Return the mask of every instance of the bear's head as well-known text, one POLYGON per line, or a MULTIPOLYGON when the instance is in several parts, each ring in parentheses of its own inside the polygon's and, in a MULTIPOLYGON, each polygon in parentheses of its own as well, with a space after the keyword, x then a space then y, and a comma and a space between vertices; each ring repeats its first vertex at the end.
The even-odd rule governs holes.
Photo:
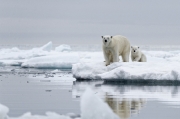
POLYGON ((138 46, 131 46, 131 52, 133 53, 137 53, 138 52, 140 47, 138 46))
POLYGON ((106 36, 102 36, 102 41, 104 45, 105 46, 109 46, 110 43, 112 38, 113 38, 113 36, 107 35, 106 36))

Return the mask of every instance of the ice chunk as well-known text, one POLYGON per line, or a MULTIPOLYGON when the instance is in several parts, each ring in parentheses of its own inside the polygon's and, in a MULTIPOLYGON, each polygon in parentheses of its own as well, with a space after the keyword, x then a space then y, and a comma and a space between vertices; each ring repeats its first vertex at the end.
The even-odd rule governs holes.
POLYGON ((74 63, 72 70, 73 75, 75 78, 82 79, 96 79, 101 78, 96 74, 100 74, 105 72, 108 71, 106 67, 105 67, 103 62, 93 63, 81 63, 83 62, 75 64, 74 63))
POLYGON ((0 60, 0 66, 6 66, 4 65, 15 66, 21 66, 21 64, 26 60, 0 60))
POLYGON ((34 58, 32 58, 28 60, 21 65, 22 67, 26 67, 41 68, 54 68, 52 69, 56 68, 55 69, 59 68, 64 69, 70 69, 72 68, 72 64, 74 64, 78 62, 79 62, 79 55, 76 53, 58 53, 58 55, 53 55, 45 56, 34 58))
POLYGON ((45 56, 46 55, 50 55, 54 53, 55 52, 48 52, 52 50, 52 42, 50 42, 45 45, 39 48, 35 48, 28 50, 19 50, 19 49, 15 47, 16 48, 6 49, 0 49, 0 60, 18 60, 27 59, 35 57, 45 56))
POLYGON ((71 47, 69 45, 63 44, 55 48, 55 51, 60 52, 67 51, 71 51, 71 47))
POLYGON ((49 42, 40 48, 41 49, 45 51, 51 51, 52 49, 52 42, 51 41, 49 42))
POLYGON ((63 72, 61 70, 57 69, 54 70, 50 72, 52 73, 56 73, 63 72))
POLYGON ((7 114, 9 111, 8 107, 4 106, 5 105, 0 104, 0 119, 5 119, 7 116, 7 114))
POLYGON ((93 91, 89 88, 88 88, 82 96, 81 101, 81 115, 82 119, 119 119, 119 118, 110 108, 105 102, 95 95, 93 91))
POLYGON ((180 67, 180 63, 179 62, 175 62, 159 61, 157 59, 157 61, 141 63, 142 62, 132 62, 126 63, 122 62, 114 63, 106 67, 103 62, 89 63, 78 63, 73 65, 72 72, 74 77, 78 79, 95 79, 114 80, 122 80, 127 79, 125 80, 132 79, 144 79, 149 80, 147 79, 164 80, 180 80, 180 72, 178 68, 180 67))

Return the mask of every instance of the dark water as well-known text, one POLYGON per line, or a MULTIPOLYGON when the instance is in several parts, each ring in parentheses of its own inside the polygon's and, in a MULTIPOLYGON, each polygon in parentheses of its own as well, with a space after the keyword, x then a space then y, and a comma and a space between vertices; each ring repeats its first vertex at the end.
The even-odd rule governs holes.
POLYGON ((102 81, 82 81, 84 82, 76 81, 72 76, 71 71, 64 71, 56 73, 50 73, 50 70, 31 70, 31 73, 24 73, 22 68, 22 70, 17 70, 20 72, 18 73, 14 71, 8 72, 0 72, 0 103, 10 108, 9 116, 14 117, 19 116, 27 112, 32 112, 32 114, 44 115, 48 111, 52 111, 61 114, 74 113, 80 116, 80 97, 87 87, 91 87, 95 92, 95 94, 102 98, 112 109, 121 119, 178 119, 180 118, 180 86, 172 84, 164 85, 152 85, 145 84, 147 85, 129 84, 113 84, 105 83, 102 81))

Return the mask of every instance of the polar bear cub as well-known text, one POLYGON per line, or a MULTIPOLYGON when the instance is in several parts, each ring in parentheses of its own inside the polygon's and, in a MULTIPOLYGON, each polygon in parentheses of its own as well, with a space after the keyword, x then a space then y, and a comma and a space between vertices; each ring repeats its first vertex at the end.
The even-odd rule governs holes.
POLYGON ((112 62, 119 62, 119 56, 122 56, 123 62, 129 62, 130 47, 130 43, 129 43, 128 39, 123 36, 119 35, 113 36, 105 35, 107 36, 102 36, 102 42, 103 42, 102 46, 104 57, 105 58, 106 66, 110 64, 112 62))
POLYGON ((145 55, 143 54, 145 53, 142 53, 138 46, 131 46, 131 58, 133 62, 147 62, 147 59, 145 55))

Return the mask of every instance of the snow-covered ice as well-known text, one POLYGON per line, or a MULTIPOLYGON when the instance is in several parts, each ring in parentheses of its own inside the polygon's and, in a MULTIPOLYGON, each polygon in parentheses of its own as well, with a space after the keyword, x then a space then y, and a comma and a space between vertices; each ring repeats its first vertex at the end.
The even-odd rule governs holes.
POLYGON ((55 51, 61 52, 66 51, 71 51, 71 47, 69 45, 63 44, 55 48, 55 51))
POLYGON ((130 62, 126 63, 122 62, 122 58, 119 63, 113 63, 106 67, 104 61, 103 53, 99 51, 95 52, 71 51, 71 47, 68 45, 61 45, 53 49, 53 44, 54 43, 50 42, 39 48, 35 48, 28 50, 21 50, 17 48, 0 49, 0 66, 4 65, 8 65, 26 67, 41 68, 68 69, 72 69, 73 76, 78 79, 95 79, 112 80, 135 79, 143 79, 172 80, 180 80, 180 69, 179 71, 180 63, 180 51, 176 50, 172 51, 142 51, 146 54, 148 62, 141 63, 137 62, 130 62), (69 52, 62 52, 67 51, 69 52))
POLYGON ((15 47, 14 48, 4 49, 0 49, 0 60, 21 60, 28 59, 36 57, 45 56, 53 53, 49 52, 52 50, 52 42, 50 42, 48 43, 43 46, 39 48, 33 48, 29 50, 21 50, 15 47))
MULTIPOLYGON (((82 60, 78 63, 73 65, 73 70, 72 68, 73 75, 75 78, 80 79, 95 79, 114 80, 133 79, 143 79, 148 80, 146 79, 165 80, 180 80, 180 69, 179 71, 180 63, 180 52, 178 51, 164 52, 166 51, 145 51, 147 55, 148 62, 121 62, 113 63, 109 66, 105 66, 104 59, 103 57, 97 60, 93 60, 93 58, 85 59, 87 60, 82 60)), ((100 53, 97 57, 99 57, 100 53)))
POLYGON ((180 69, 179 71, 180 64, 179 64, 176 62, 161 62, 149 63, 151 62, 145 63, 132 62, 128 63, 114 63, 106 67, 102 62, 99 62, 95 63, 78 63, 74 65, 73 66, 73 71, 72 69, 75 78, 84 79, 98 79, 113 80, 132 79, 147 79, 166 80, 180 80, 180 69))
POLYGON ((76 53, 60 53, 57 55, 44 56, 40 57, 32 58, 21 64, 23 65, 20 66, 25 67, 41 68, 57 68, 66 69, 70 69, 72 68, 72 64, 74 64, 78 62, 79 62, 79 55, 76 53))
POLYGON ((33 115, 29 112, 27 113, 26 113, 19 117, 10 117, 6 119, 72 119, 68 116, 64 115, 60 115, 56 113, 52 112, 46 112, 46 115, 33 115))
POLYGON ((5 65, 20 66, 24 67, 43 68, 63 68, 61 69, 68 68, 72 68, 72 64, 79 62, 79 56, 77 52, 62 52, 65 51, 70 51, 70 46, 66 45, 60 45, 60 46, 55 48, 55 50, 53 50, 53 46, 52 42, 48 42, 48 43, 41 47, 37 48, 33 48, 29 50, 21 50, 15 47, 15 48, 4 49, 0 49, 0 66, 5 65))
POLYGON ((87 88, 85 92, 82 96, 81 101, 81 115, 82 119, 119 119, 119 117, 117 115, 116 116, 112 110, 105 102, 95 95, 93 91, 89 88, 87 88))
POLYGON ((49 42, 40 48, 42 50, 47 51, 51 51, 53 46, 51 45, 53 45, 51 41, 49 42))
POLYGON ((9 108, 1 104, 0 105, 0 119, 6 119, 7 115, 8 111, 9 113, 9 108))

